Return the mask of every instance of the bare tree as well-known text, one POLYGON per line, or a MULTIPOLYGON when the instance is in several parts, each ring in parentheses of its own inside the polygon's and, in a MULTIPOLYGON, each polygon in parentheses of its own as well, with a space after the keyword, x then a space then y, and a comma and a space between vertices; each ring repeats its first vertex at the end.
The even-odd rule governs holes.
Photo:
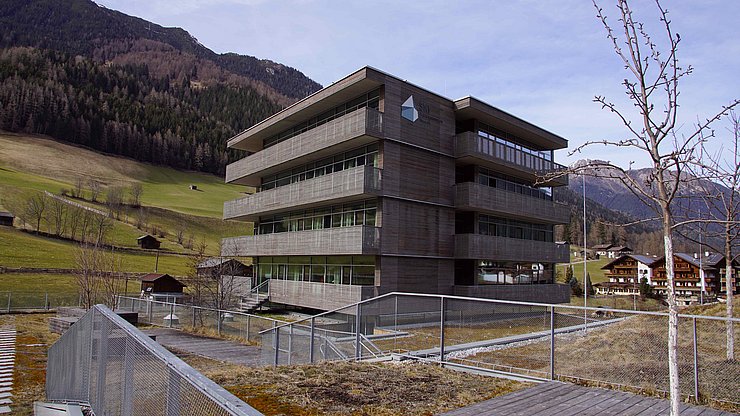
POLYGON ((141 199, 143 192, 143 188, 141 184, 137 182, 132 185, 130 189, 130 205, 134 207, 139 207, 141 203, 141 199))
POLYGON ((124 199, 124 191, 122 187, 118 186, 108 186, 106 193, 106 204, 109 210, 111 216, 117 219, 120 218, 121 211, 123 207, 124 199))
MULTIPOLYGON (((740 117, 732 111, 730 118, 731 149, 729 157, 724 157, 729 153, 722 146, 715 154, 705 148, 706 163, 699 165, 695 172, 697 176, 708 179, 703 198, 705 205, 698 215, 706 217, 710 224, 704 224, 701 234, 707 237, 701 242, 714 250, 723 253, 725 260, 724 276, 725 274, 726 316, 732 319, 734 310, 734 266, 737 256, 733 256, 740 245, 740 192, 740 117), (714 245, 716 240, 720 241, 719 245, 714 245)), ((726 324, 726 360, 734 360, 734 324, 729 320, 726 324)), ((691 233, 684 233, 684 237, 692 241, 697 241, 691 233)))
POLYGON ((709 126, 738 104, 736 100, 711 117, 698 124, 692 132, 679 137, 676 131, 679 91, 679 80, 692 72, 691 66, 684 68, 679 65, 678 55, 680 36, 673 32, 667 10, 656 0, 661 24, 667 44, 663 50, 653 39, 641 21, 635 19, 627 0, 617 0, 619 30, 613 29, 601 7, 594 1, 598 16, 617 55, 623 63, 629 77, 622 82, 631 105, 624 110, 603 96, 596 96, 594 101, 616 116, 629 133, 629 138, 618 140, 589 141, 574 150, 579 153, 583 148, 597 144, 623 149, 638 150, 650 160, 650 174, 646 180, 637 180, 628 174, 629 169, 607 162, 596 161, 575 170, 581 173, 595 175, 621 181, 657 215, 651 219, 660 222, 664 244, 665 263, 667 278, 667 302, 669 307, 668 334, 669 388, 672 415, 677 416, 679 412, 678 335, 678 310, 674 282, 674 236, 676 228, 685 225, 674 218, 673 211, 679 191, 690 181, 684 173, 691 165, 698 163, 698 150, 703 143, 712 136, 709 126))
POLYGON ((92 179, 88 182, 88 186, 90 190, 91 196, 91 201, 93 202, 97 202, 99 196, 102 191, 102 185, 99 181, 92 179))
POLYGON ((100 273, 98 274, 100 278, 100 284, 103 303, 111 308, 115 307, 117 296, 125 291, 126 287, 122 287, 121 279, 122 269, 122 257, 116 253, 111 248, 111 250, 100 253, 99 257, 100 273))
POLYGON ((80 177, 76 177, 75 185, 72 191, 72 196, 77 198, 81 198, 82 197, 82 193, 84 186, 84 179, 80 177))
POLYGON ((75 277, 82 305, 85 309, 89 309, 94 305, 98 295, 100 283, 98 276, 100 267, 100 252, 97 247, 92 246, 80 245, 77 249, 74 254, 76 269, 75 277))
POLYGON ((36 225, 35 229, 37 233, 40 231, 40 227, 41 221, 45 218, 45 214, 47 210, 48 205, 48 198, 44 193, 40 193, 33 196, 27 200, 25 208, 25 216, 30 220, 34 221, 36 225))
POLYGON ((176 237, 177 243, 181 245, 184 245, 185 227, 182 225, 178 225, 176 229, 175 235, 176 237))
POLYGON ((92 213, 92 219, 93 229, 95 233, 95 246, 103 244, 108 233, 113 227, 113 220, 103 215, 92 213))
MULTIPOLYGON (((82 209, 78 207, 74 206, 70 206, 68 209, 68 217, 69 235, 72 240, 76 239, 77 232, 80 226, 82 213, 81 214, 82 209)), ((82 238, 79 239, 82 240, 82 238)))
POLYGON ((147 212, 143 207, 139 207, 135 219, 135 223, 136 227, 142 230, 146 228, 148 221, 148 217, 147 212))
POLYGON ((54 235, 61 236, 65 233, 67 225, 67 210, 68 205, 64 202, 56 198, 51 198, 49 202, 50 202, 50 208, 51 218, 53 219, 54 235))

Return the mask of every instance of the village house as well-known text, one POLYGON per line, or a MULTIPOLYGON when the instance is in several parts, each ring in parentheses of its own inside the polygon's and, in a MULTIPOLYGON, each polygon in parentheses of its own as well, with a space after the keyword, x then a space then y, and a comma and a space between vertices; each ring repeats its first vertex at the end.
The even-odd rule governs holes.
POLYGON ((137 239, 137 242, 140 248, 145 249, 159 249, 161 244, 159 240, 152 236, 148 234, 142 236, 137 239))
POLYGON ((657 259, 652 257, 628 254, 620 256, 601 268, 606 271, 605 276, 610 280, 607 282, 593 284, 597 294, 606 295, 634 295, 639 294, 639 287, 643 277, 650 285, 652 282, 652 271, 651 266, 657 259))

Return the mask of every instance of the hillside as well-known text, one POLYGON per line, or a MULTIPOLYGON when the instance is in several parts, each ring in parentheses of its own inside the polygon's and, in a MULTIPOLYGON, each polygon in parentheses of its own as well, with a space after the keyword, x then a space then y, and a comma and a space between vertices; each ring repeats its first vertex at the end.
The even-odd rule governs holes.
POLYGON ((295 101, 319 89, 319 85, 296 70, 274 62, 233 54, 217 54, 202 45, 183 29, 165 28, 150 22, 102 7, 89 0, 56 1, 52 0, 21 1, 9 0, 0 4, 0 130, 46 135, 108 153, 123 155, 142 161, 183 169, 223 173, 228 162, 243 155, 237 151, 226 151, 226 140, 295 101))

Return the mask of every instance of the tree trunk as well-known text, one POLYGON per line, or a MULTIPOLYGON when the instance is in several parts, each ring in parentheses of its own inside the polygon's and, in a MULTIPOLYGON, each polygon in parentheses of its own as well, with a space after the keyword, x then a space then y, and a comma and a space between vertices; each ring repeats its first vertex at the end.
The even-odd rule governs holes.
POLYGON ((671 416, 679 416, 680 392, 679 386, 678 351, 678 305, 676 299, 674 281, 674 252, 672 234, 672 216, 668 204, 661 204, 663 216, 663 233, 665 248, 665 264, 667 283, 667 300, 669 308, 668 331, 668 345, 669 387, 671 416))
MULTIPOLYGON (((726 313, 728 318, 733 318, 734 282, 731 243, 731 226, 729 222, 725 225, 725 255, 726 269, 725 273, 726 287, 726 313)), ((732 321, 728 320, 726 324, 726 357, 728 361, 734 360, 734 324, 732 321)))

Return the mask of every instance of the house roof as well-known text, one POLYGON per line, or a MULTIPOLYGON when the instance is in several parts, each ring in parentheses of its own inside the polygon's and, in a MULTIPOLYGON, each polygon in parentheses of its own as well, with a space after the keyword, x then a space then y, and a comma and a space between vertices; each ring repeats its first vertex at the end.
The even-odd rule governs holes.
POLYGON ((659 260, 659 259, 642 255, 625 254, 625 255, 620 256, 612 261, 608 263, 601 268, 603 270, 609 269, 615 264, 621 261, 626 258, 631 258, 635 260, 648 266, 650 266, 654 263, 659 260))
POLYGON ((144 235, 143 235, 137 238, 137 240, 148 239, 152 239, 156 240, 156 238, 155 237, 148 234, 144 235))
POLYGON ((219 257, 212 257, 214 258, 209 258, 205 260, 198 264, 197 264, 196 268, 210 268, 219 266, 230 262, 234 262, 246 267, 244 264, 234 259, 219 257))
POLYGON ((140 278, 142 282, 154 282, 158 280, 163 278, 167 278, 172 280, 186 288, 186 285, 181 282, 168 274, 167 274, 150 273, 145 275, 140 278))
POLYGON ((593 246, 592 249, 597 250, 603 249, 606 250, 614 246, 611 244, 599 244, 593 246))
POLYGON ((632 249, 627 246, 614 246, 610 248, 609 247, 608 251, 623 252, 629 251, 629 252, 633 251, 632 249))
POLYGON ((12 213, 4 211, 0 211, 0 217, 14 218, 14 215, 12 213))

